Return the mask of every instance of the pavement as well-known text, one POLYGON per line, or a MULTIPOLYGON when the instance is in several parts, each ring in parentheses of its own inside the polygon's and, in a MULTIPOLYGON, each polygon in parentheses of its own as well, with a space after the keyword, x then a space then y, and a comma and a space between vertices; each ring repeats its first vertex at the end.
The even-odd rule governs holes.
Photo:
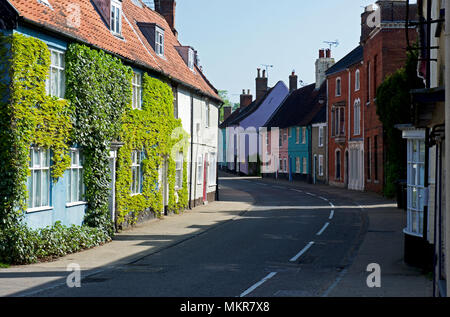
MULTIPOLYGON (((117 234, 113 241, 108 244, 61 258, 54 261, 23 266, 14 266, 0 270, 0 296, 30 296, 37 295, 45 289, 49 290, 65 284, 68 275, 67 268, 72 262, 80 266, 83 279, 111 269, 132 263, 136 263, 145 258, 201 236, 211 230, 224 225, 238 218, 253 207, 254 198, 244 190, 237 190, 221 184, 220 201, 197 207, 178 215, 172 215, 140 224, 130 230, 117 234)), ((333 297, 376 297, 380 296, 411 297, 428 297, 432 295, 432 281, 420 270, 406 265, 403 261, 403 229, 406 222, 405 212, 396 208, 394 202, 372 193, 355 192, 324 185, 311 185, 304 183, 292 183, 280 180, 258 179, 259 182, 282 184, 287 187, 305 190, 327 197, 346 197, 354 202, 353 208, 358 208, 366 220, 361 227, 361 242, 353 254, 349 265, 342 270, 323 295, 333 297), (381 269, 381 288, 369 288, 366 283, 368 263, 378 263, 381 269)), ((227 177, 231 175, 221 175, 227 177)))

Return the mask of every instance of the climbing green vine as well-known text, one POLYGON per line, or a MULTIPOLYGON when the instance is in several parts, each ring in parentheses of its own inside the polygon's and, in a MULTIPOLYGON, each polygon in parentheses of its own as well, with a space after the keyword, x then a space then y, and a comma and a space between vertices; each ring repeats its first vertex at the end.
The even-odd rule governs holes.
POLYGON ((177 211, 187 205, 187 165, 183 163, 183 187, 176 192, 175 187, 175 163, 176 153, 181 152, 186 158, 188 146, 186 142, 188 138, 186 133, 181 129, 181 121, 173 117, 173 95, 169 85, 144 73, 142 87, 142 109, 132 109, 130 104, 122 120, 122 128, 119 140, 125 144, 119 151, 116 188, 117 210, 117 222, 120 227, 123 223, 134 224, 144 212, 153 212, 159 217, 164 210, 160 172, 165 158, 167 163, 168 197, 169 195, 168 210, 177 211), (131 196, 132 174, 132 151, 141 152, 142 183, 140 193, 131 196))
POLYGON ((16 33, 10 36, 0 36, 0 72, 2 80, 0 84, 0 96, 4 96, 0 103, 0 159, 2 163, 0 167, 0 229, 5 229, 17 225, 20 221, 26 208, 26 200, 27 196, 26 181, 30 173, 28 165, 30 145, 52 150, 52 160, 51 171, 54 182, 65 173, 64 172, 70 165, 70 158, 68 154, 68 146, 72 130, 71 117, 73 109, 67 101, 48 96, 46 92, 46 82, 50 65, 50 54, 47 45, 39 40, 16 33))
POLYGON ((84 181, 86 188, 85 199, 88 203, 84 223, 92 227, 102 228, 112 234, 113 227, 108 208, 110 187, 109 154, 111 141, 118 138, 121 127, 121 119, 131 100, 131 85, 132 71, 130 67, 123 65, 120 60, 102 51, 91 49, 83 45, 71 44, 66 53, 66 97, 74 106, 74 122, 73 139, 76 144, 82 148, 84 159, 84 181))

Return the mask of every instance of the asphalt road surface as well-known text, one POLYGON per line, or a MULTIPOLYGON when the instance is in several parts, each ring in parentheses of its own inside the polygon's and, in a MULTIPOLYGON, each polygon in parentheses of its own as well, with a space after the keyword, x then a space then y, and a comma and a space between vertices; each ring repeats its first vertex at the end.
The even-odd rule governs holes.
MULTIPOLYGON (((308 192, 293 188, 269 183, 259 179, 221 178, 220 185, 244 191, 252 195, 255 201, 254 208, 232 221, 219 225, 194 238, 173 246, 129 264, 107 270, 82 279, 82 288, 55 287, 36 294, 34 296, 72 296, 207 297, 285 297, 326 296, 334 287, 350 264, 364 235, 365 226, 364 213, 346 197, 324 197, 312 190, 308 192)), ((230 200, 234 197, 224 197, 230 200)))

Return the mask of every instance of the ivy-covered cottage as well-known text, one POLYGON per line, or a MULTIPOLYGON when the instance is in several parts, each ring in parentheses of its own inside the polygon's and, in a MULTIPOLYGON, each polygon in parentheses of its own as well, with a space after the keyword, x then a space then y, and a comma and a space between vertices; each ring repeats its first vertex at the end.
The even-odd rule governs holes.
POLYGON ((143 219, 169 211, 177 212, 193 204, 197 200, 205 201, 214 198, 216 169, 218 108, 222 103, 216 90, 206 78, 198 64, 197 52, 193 48, 179 44, 175 27, 175 0, 160 0, 152 8, 139 0, 9 0, 0 2, 0 24, 1 40, 0 51, 0 152, 3 160, 0 169, 0 230, 25 222, 28 228, 37 229, 59 223, 66 226, 85 225, 111 232, 113 223, 119 229, 143 219))

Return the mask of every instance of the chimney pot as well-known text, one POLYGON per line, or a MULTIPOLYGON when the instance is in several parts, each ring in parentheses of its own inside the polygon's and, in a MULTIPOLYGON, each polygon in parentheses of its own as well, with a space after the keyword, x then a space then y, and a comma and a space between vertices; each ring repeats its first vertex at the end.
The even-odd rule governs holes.
POLYGON ((326 56, 327 58, 331 58, 331 51, 332 50, 328 49, 326 51, 326 56))
POLYGON ((262 75, 263 73, 262 77, 265 78, 266 78, 266 70, 263 70, 263 71, 262 75))
POLYGON ((250 95, 250 89, 248 89, 247 92, 248 95, 250 95))
POLYGON ((258 75, 257 73, 257 78, 261 78, 261 74, 260 73, 261 69, 259 67, 257 70, 258 75))
POLYGON ((324 49, 320 49, 319 52, 319 58, 324 58, 325 57, 325 53, 324 49))

